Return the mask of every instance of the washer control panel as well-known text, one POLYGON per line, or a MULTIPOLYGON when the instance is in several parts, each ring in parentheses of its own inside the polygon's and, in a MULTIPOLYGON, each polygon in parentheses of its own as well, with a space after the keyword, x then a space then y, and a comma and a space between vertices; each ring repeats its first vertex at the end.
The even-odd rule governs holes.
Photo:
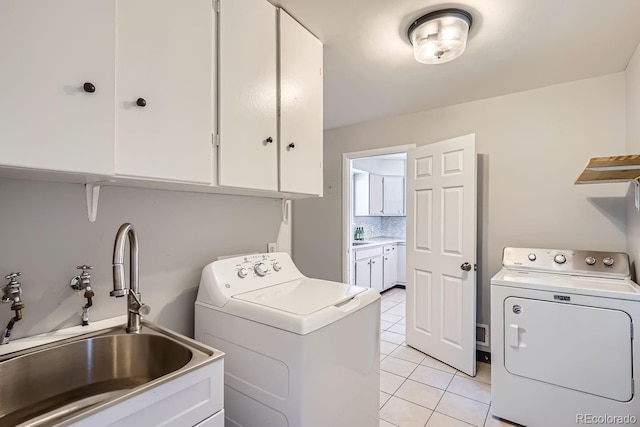
POLYGON ((560 274, 615 278, 630 278, 630 262, 627 254, 618 252, 606 252, 560 249, 519 248, 507 247, 503 251, 502 266, 507 269, 520 270, 529 270, 562 273, 560 274))

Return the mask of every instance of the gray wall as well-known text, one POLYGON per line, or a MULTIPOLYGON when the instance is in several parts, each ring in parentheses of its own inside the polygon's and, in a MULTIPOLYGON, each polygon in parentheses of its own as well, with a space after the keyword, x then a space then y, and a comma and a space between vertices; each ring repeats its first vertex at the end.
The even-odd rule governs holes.
MULTIPOLYGON (((640 44, 631 59, 626 70, 626 148, 628 154, 640 154, 640 44)), ((629 185, 628 202, 627 239, 627 250, 635 267, 636 279, 640 276, 640 214, 635 207, 635 194, 633 185, 629 185)))
MULTIPOLYGON (((624 251, 625 245, 626 200, 624 184, 607 184, 574 186, 574 181, 590 157, 625 153, 625 73, 609 75, 413 114, 389 118, 325 131, 325 181, 336 181, 342 189, 342 153, 414 143, 422 145, 470 133, 476 133, 476 147, 479 159, 478 272, 478 322, 490 323, 489 293, 491 277, 499 270, 501 251, 504 246, 579 248, 624 251)), ((342 265, 342 194, 325 192, 324 199, 294 201, 293 243, 294 259, 305 275, 340 281, 342 265)))
MULTIPOLYGON (((3 277, 11 271, 21 270, 25 305, 24 319, 15 326, 14 339, 78 324, 83 298, 68 286, 69 279, 78 272, 74 268, 84 263, 93 265, 92 282, 96 295, 90 319, 97 320, 125 314, 126 300, 108 297, 112 288, 111 267, 114 237, 119 226, 125 222, 134 223, 140 242, 140 283, 144 301, 153 308, 149 319, 189 336, 193 335, 193 308, 202 267, 222 255, 252 252, 265 252, 267 242, 275 242, 280 220, 280 202, 274 199, 177 192, 116 187, 102 187, 97 220, 92 224, 87 221, 84 187, 80 185, 0 179, 0 272, 3 277)), ((0 321, 2 329, 12 314, 9 304, 1 304, 0 321)))

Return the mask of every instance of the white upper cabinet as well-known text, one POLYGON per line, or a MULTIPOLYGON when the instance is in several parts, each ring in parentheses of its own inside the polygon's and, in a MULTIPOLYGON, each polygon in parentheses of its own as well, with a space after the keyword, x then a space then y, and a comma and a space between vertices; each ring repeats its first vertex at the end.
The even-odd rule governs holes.
POLYGON ((383 213, 383 205, 384 201, 383 192, 383 177, 379 175, 374 174, 370 174, 369 179, 369 215, 374 216, 381 216, 383 213))
POLYGON ((0 165, 49 170, 112 175, 114 170, 114 52, 115 0, 55 0, 1 0, 0 5, 0 62, 0 165))
POLYGON ((322 167, 323 137, 323 50, 322 43, 284 11, 279 10, 280 69, 280 191, 321 195, 323 188, 323 171, 322 167))
POLYGON ((211 183, 213 163, 212 154, 214 66, 213 11, 211 0, 117 0, 116 130, 116 175, 199 183, 211 183))
POLYGON ((404 196, 405 192, 404 185, 404 177, 398 176, 385 176, 383 179, 383 211, 384 215, 404 215, 405 211, 404 206, 404 196))
POLYGON ((277 96, 276 31, 276 8, 265 0, 220 0, 219 37, 219 69, 218 82, 219 140, 218 185, 225 186, 278 191, 277 96))

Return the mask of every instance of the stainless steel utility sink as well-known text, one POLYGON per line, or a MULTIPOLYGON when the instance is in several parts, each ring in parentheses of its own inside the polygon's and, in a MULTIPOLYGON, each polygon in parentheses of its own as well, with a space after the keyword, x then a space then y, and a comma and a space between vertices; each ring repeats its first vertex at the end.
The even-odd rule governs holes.
POLYGON ((143 322, 142 332, 138 334, 126 334, 125 325, 13 353, 0 357, 0 426, 26 425, 31 426, 50 425, 96 411, 145 391, 159 384, 173 379, 221 357, 222 353, 149 322, 143 322))

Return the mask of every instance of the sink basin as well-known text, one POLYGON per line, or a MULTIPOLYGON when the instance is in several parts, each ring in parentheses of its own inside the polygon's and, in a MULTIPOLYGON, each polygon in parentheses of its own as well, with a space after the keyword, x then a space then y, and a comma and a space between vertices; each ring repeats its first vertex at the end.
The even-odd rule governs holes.
POLYGON ((101 408, 143 392, 151 387, 178 377, 220 357, 222 353, 149 322, 144 322, 141 334, 127 334, 124 325, 6 355, 0 358, 0 426, 15 426, 24 423, 29 426, 50 425, 82 415, 97 411, 101 408))

